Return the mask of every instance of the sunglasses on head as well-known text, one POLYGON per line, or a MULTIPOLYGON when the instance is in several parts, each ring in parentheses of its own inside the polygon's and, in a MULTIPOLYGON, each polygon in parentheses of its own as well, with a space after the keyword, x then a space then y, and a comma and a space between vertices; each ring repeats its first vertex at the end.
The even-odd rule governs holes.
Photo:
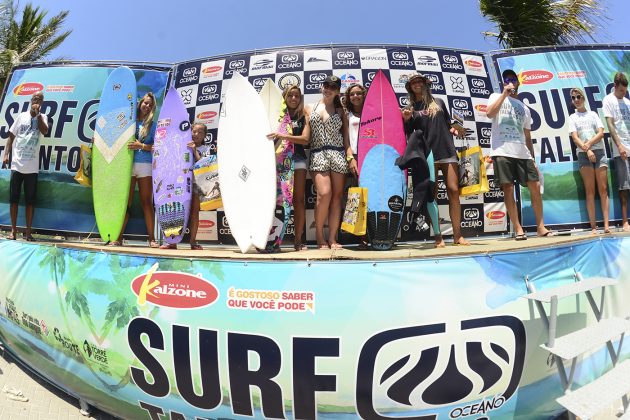
POLYGON ((573 101, 577 100, 581 100, 583 97, 584 96, 577 94, 579 95, 572 95, 571 98, 573 101))
POLYGON ((518 82, 518 78, 514 77, 506 77, 504 80, 505 84, 514 83, 518 82))

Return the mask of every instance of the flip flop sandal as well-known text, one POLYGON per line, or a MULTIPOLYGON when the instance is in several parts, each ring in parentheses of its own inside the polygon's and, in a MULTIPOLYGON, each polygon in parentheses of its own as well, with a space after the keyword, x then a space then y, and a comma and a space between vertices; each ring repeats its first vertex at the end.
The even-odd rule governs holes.
POLYGON ((177 249, 177 246, 174 244, 164 244, 160 246, 159 245, 159 249, 164 249, 162 250, 171 249, 177 249))
POLYGON ((119 241, 111 241, 107 243, 106 242, 106 246, 113 247, 117 247, 121 246, 121 242, 119 241))
POLYGON ((149 247, 152 248, 159 248, 160 246, 158 242, 154 240, 149 242, 149 247))
POLYGON ((527 240, 527 235, 523 233, 524 234, 519 234, 515 235, 514 239, 517 241, 522 241, 527 240))
POLYGON ((200 245, 196 243, 195 244, 191 244, 190 246, 191 250, 203 250, 203 247, 200 245))
POLYGON ((16 235, 13 234, 9 234, 6 239, 9 240, 16 240, 16 235))
POLYGON ((558 233, 556 231, 548 230, 545 234, 538 236, 541 237, 551 237, 558 236, 558 233))

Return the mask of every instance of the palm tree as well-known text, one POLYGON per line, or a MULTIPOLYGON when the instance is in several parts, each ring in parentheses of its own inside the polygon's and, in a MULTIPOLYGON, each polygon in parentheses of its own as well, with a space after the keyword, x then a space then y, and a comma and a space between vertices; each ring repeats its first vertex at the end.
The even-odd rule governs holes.
POLYGON ((585 43, 589 41, 595 41, 594 34, 609 20, 596 0, 479 0, 481 14, 496 25, 498 32, 484 32, 484 35, 495 37, 503 48, 513 48, 537 46, 585 43))
MULTIPOLYGON (((28 3, 22 11, 21 19, 18 23, 16 19, 18 12, 18 2, 13 0, 5 0, 0 6, 0 92, 3 88, 12 67, 22 62, 40 61, 45 58, 70 35, 71 30, 62 31, 62 28, 70 11, 63 11, 46 21, 47 11, 28 3)), ((58 58, 53 61, 60 61, 64 58, 58 58)))

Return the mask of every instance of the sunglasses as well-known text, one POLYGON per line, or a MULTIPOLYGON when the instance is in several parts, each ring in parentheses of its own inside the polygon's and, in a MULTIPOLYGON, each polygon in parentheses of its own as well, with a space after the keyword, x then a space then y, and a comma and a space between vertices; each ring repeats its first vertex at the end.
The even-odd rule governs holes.
POLYGON ((518 82, 518 78, 514 77, 508 77, 504 79, 504 82, 507 84, 512 83, 516 83, 518 82))
POLYGON ((577 95, 573 96, 572 94, 571 98, 573 101, 578 100, 584 99, 582 95, 577 95))

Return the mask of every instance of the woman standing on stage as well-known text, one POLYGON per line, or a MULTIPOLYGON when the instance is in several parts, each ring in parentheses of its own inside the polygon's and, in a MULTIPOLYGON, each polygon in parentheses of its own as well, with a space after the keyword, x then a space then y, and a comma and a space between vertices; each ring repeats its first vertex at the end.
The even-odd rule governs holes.
MULTIPOLYGON (((419 130, 423 135, 427 146, 427 162, 429 158, 429 151, 434 161, 434 177, 440 169, 445 179, 449 204, 449 211, 452 223, 454 245, 471 245, 461 234, 461 207, 459 199, 459 168, 457 154, 454 144, 453 135, 463 136, 465 133, 463 128, 457 129, 451 125, 451 119, 445 104, 441 99, 432 97, 430 81, 423 74, 417 73, 409 77, 405 86, 409 95, 410 107, 403 109, 402 113, 405 124, 405 132, 409 135, 419 130)), ((435 232, 436 247, 444 247, 445 243, 439 229, 439 220, 432 220, 435 232)), ((432 219, 438 218, 437 211, 437 204, 430 205, 429 209, 434 206, 435 215, 431 214, 432 219)), ((433 165, 431 161, 428 165, 433 165)))
POLYGON ((576 109, 575 113, 571 114, 569 118, 569 131, 573 141, 578 149, 578 163, 586 194, 586 205, 592 234, 597 234, 597 225, 595 213, 595 186, 597 186, 601 204, 601 209, 604 221, 604 233, 610 233, 609 226, 609 202, 607 188, 607 173, 608 163, 603 142, 604 130, 602 122, 597 113, 587 110, 585 106, 585 96, 582 90, 574 87, 570 92, 572 102, 576 109))

